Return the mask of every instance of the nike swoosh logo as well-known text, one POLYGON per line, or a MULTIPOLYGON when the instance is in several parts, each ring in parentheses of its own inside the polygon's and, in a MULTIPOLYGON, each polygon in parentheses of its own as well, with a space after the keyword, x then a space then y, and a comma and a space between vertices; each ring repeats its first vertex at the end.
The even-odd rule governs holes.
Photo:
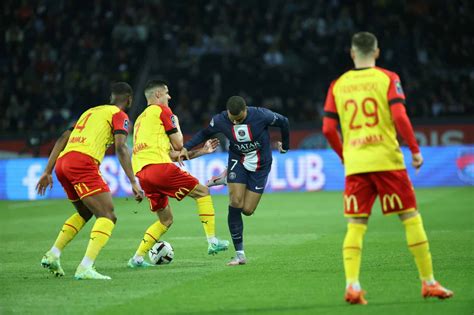
POLYGON ((261 187, 255 186, 255 189, 258 190, 262 189, 265 187, 261 187))

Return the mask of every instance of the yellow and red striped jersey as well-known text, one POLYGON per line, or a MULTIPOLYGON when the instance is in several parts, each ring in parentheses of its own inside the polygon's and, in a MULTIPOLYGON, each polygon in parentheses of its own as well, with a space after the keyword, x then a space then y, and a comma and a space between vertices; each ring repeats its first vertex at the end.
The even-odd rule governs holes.
POLYGON ((327 116, 340 120, 343 139, 343 156, 346 175, 370 172, 406 169, 397 138, 396 130, 390 109, 391 105, 405 103, 405 97, 398 74, 379 67, 371 68, 353 69, 345 73, 332 83, 329 89, 324 109, 327 116))
POLYGON ((80 152, 89 155, 99 163, 103 160, 106 151, 109 146, 114 143, 114 134, 121 133, 128 135, 129 129, 129 119, 126 113, 118 107, 114 105, 101 105, 89 109, 82 114, 75 125, 64 150, 61 152, 60 157, 65 154, 72 151, 80 152))
POLYGON ((149 105, 137 119, 134 128, 134 141, 132 159, 132 166, 135 174, 149 164, 156 164, 171 163, 172 161, 169 155, 170 151, 171 145, 168 135, 177 132, 174 115, 169 107, 161 105, 149 105))

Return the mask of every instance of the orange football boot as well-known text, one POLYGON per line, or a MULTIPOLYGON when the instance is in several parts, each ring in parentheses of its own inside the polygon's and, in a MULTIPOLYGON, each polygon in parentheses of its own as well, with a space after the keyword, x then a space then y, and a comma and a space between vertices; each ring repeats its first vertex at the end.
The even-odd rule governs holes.
POLYGON ((346 290, 345 297, 345 301, 351 304, 359 304, 364 305, 368 304, 367 300, 364 297, 364 296, 366 292, 363 290, 354 290, 350 284, 349 286, 346 290))
POLYGON ((422 283, 422 296, 425 298, 432 297, 436 297, 440 299, 446 299, 451 298, 454 294, 451 290, 447 289, 442 286, 437 282, 431 285, 428 285, 424 280, 422 283))

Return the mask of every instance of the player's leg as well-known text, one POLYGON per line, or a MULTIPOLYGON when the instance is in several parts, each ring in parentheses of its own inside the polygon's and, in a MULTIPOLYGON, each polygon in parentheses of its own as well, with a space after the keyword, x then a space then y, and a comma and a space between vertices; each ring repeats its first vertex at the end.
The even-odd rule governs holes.
POLYGON ((440 286, 434 279, 431 255, 427 236, 422 221, 421 216, 417 210, 416 198, 412 184, 407 174, 406 170, 392 171, 380 172, 375 175, 381 203, 382 209, 385 215, 392 214, 398 214, 404 225, 406 236, 408 246, 414 258, 422 284, 422 296, 427 297, 432 296, 442 298, 448 298, 452 296, 452 292, 440 286))
POLYGON ((168 197, 163 195, 158 194, 150 195, 148 193, 147 197, 149 198, 151 211, 156 212, 158 220, 148 227, 143 237, 135 254, 128 262, 128 266, 132 268, 149 267, 153 265, 145 261, 144 257, 153 246, 169 229, 173 222, 173 215, 168 201, 168 197))
POLYGON ((427 236, 423 226, 422 218, 418 211, 404 213, 399 215, 405 227, 406 237, 408 246, 414 258, 422 284, 422 295, 424 298, 431 297, 435 297, 440 299, 444 299, 452 297, 454 292, 441 286, 434 278, 431 254, 429 248, 429 244, 427 236))
POLYGON ((197 205, 199 216, 205 232, 208 242, 208 254, 213 255, 217 254, 218 252, 228 250, 229 242, 225 240, 220 240, 216 237, 215 228, 215 211, 212 199, 209 193, 209 188, 205 186, 198 183, 189 193, 188 195, 195 200, 197 205))
POLYGON ((246 189, 246 184, 238 183, 228 183, 230 205, 229 203, 228 221, 228 225, 231 236, 236 253, 236 256, 227 264, 231 266, 237 265, 241 265, 246 263, 246 259, 244 250, 243 233, 244 227, 242 217, 242 212, 244 205, 244 201, 246 189))
POLYGON ((93 226, 90 234, 90 238, 85 255, 78 267, 77 266, 75 277, 77 279, 93 279, 108 280, 112 278, 98 273, 93 267, 95 260, 102 249, 107 243, 115 226, 116 220, 111 193, 109 192, 101 192, 94 195, 90 195, 82 199, 83 202, 86 206, 97 218, 93 226))
POLYGON ((242 212, 244 215, 248 216, 252 215, 255 211, 259 203, 265 188, 271 168, 270 166, 263 169, 261 169, 255 172, 249 172, 248 175, 246 189, 244 197, 244 202, 242 212))
POLYGON ((368 218, 371 212, 371 209, 376 197, 376 191, 375 186, 371 183, 369 175, 365 174, 348 175, 345 180, 344 203, 344 211, 345 215, 348 219, 347 231, 343 243, 343 258, 346 281, 346 290, 345 299, 348 303, 355 304, 368 304, 364 297, 365 291, 362 290, 359 280, 364 235, 367 229, 368 218))
POLYGON ((91 218, 92 214, 88 208, 81 202, 73 186, 67 177, 68 174, 64 172, 63 163, 64 165, 64 157, 58 160, 56 167, 56 171, 57 177, 65 190, 68 197, 71 201, 77 211, 65 221, 53 245, 49 251, 45 253, 41 261, 41 265, 56 276, 64 276, 64 272, 60 263, 60 257, 63 250, 67 245, 77 234, 83 227, 87 221, 91 218))

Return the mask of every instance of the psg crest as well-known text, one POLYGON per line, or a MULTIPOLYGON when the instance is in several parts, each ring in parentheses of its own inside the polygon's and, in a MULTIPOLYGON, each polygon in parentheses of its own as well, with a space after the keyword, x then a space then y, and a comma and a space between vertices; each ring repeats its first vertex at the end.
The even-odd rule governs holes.
POLYGON ((456 166, 458 171, 458 175, 461 180, 471 185, 474 185, 474 150, 470 149, 461 149, 459 152, 458 157, 456 161, 456 166))

